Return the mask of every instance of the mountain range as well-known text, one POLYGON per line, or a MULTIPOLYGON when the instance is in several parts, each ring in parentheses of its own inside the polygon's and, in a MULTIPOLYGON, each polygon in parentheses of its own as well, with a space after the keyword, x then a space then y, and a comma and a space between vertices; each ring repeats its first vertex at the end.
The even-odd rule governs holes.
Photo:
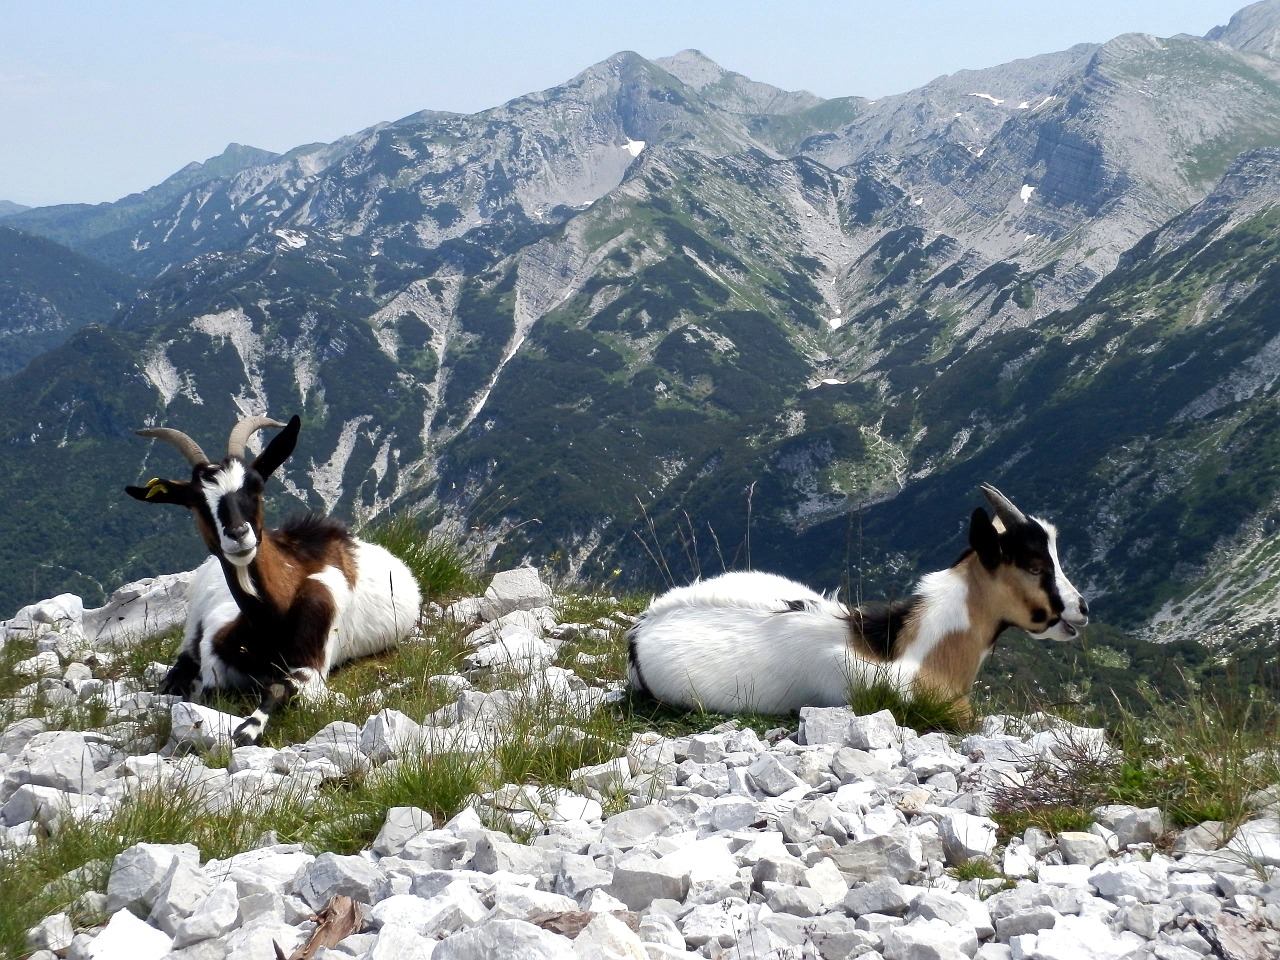
POLYGON ((1280 618, 1280 442, 1276 428, 1280 298, 1276 269, 1280 187, 1280 1, 1250 5, 1204 37, 1135 35, 945 77, 897 97, 828 99, 778 89, 726 70, 694 50, 655 60, 621 52, 560 85, 473 115, 424 112, 280 155, 237 144, 143 192, 112 203, 0 210, 0 539, 0 609, 69 589, 94 601, 123 580, 193 565, 202 551, 186 520, 124 498, 124 484, 182 472, 172 451, 134 436, 134 428, 162 423, 191 433, 209 449, 240 414, 303 415, 304 433, 271 503, 276 516, 304 505, 370 523, 394 510, 417 510, 470 537, 493 562, 532 561, 567 575, 647 587, 748 564, 871 597, 900 594, 917 574, 954 560, 983 480, 1060 525, 1063 561, 1101 619, 1149 639, 1194 636, 1220 646, 1273 637, 1280 618))

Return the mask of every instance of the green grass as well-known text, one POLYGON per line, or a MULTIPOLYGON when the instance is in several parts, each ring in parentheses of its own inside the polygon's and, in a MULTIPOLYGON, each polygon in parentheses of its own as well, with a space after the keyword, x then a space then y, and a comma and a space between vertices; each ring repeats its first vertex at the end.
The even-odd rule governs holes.
POLYGON ((998 792, 993 817, 1008 836, 1017 835, 1033 824, 1053 834, 1066 830, 1085 830, 1093 821, 1090 811, 1103 804, 1120 804, 1161 809, 1172 831, 1208 821, 1221 821, 1229 832, 1253 816, 1249 796, 1280 781, 1280 707, 1257 691, 1227 700, 1197 694, 1180 701, 1151 699, 1140 712, 1121 707, 1118 720, 1108 726, 1110 752, 1082 745, 1067 748, 1060 764, 1039 763, 1020 786, 1007 787, 998 792))
POLYGON ((477 592, 481 562, 478 555, 461 547, 457 540, 441 530, 436 515, 415 516, 400 513, 361 529, 360 536, 364 539, 382 546, 405 562, 417 580, 424 602, 435 602, 445 605, 458 598, 477 592))
POLYGON ((956 864, 948 868, 946 872, 954 878, 961 881, 972 880, 988 880, 999 879, 1003 876, 996 865, 989 859, 985 857, 975 857, 956 864))
POLYGON ((849 689, 849 705, 859 715, 866 715, 889 709, 899 725, 911 728, 919 732, 967 733, 974 729, 974 722, 967 698, 941 692, 924 684, 913 684, 908 690, 903 690, 887 676, 874 676, 864 681, 851 681, 849 689))
MULTIPOLYGON (((225 809, 211 814, 204 809, 202 791, 196 787, 169 784, 142 788, 125 796, 116 812, 104 820, 80 821, 66 816, 53 837, 44 837, 33 847, 22 851, 0 850, 0 956, 17 957, 25 955, 25 931, 46 916, 66 909, 88 890, 104 891, 113 857, 136 843, 193 843, 199 848, 202 859, 226 857, 246 849, 266 830, 275 830, 283 840, 303 837, 313 825, 313 806, 284 789, 246 815, 245 809, 225 809), (76 870, 79 876, 66 876, 76 870)), ((92 924, 105 918, 73 914, 73 923, 92 924)))
POLYGON ((398 806, 416 806, 429 812, 438 826, 465 807, 469 797, 483 789, 493 774, 486 759, 463 753, 410 753, 398 762, 385 765, 375 774, 342 784, 324 793, 315 810, 316 818, 303 840, 314 851, 331 851, 342 854, 354 854, 371 845, 381 827, 390 808, 398 806))

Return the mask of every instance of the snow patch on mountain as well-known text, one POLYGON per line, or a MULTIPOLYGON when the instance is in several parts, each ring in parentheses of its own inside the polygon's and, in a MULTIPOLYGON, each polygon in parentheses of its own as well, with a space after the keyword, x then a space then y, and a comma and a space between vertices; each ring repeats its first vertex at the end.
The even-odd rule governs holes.
POLYGON ((306 235, 296 230, 278 229, 271 232, 279 239, 282 246, 291 249, 303 249, 307 244, 307 240, 306 235))

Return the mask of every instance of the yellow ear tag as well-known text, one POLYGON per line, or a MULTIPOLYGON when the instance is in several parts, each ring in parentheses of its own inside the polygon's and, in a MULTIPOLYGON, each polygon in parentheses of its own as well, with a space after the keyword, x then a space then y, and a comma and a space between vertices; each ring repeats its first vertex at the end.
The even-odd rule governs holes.
POLYGON ((163 481, 158 478, 153 478, 147 483, 148 490, 146 495, 148 499, 157 494, 165 494, 169 492, 169 488, 163 481))

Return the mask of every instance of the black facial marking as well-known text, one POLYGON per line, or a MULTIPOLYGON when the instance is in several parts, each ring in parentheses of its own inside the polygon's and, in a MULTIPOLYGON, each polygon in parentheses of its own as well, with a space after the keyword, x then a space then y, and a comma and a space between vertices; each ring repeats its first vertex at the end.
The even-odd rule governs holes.
MULTIPOLYGON (((1015 566, 1038 577, 1040 588, 1048 600, 1051 614, 1060 614, 1066 607, 1058 592, 1056 571, 1049 549, 1049 539, 1047 531, 1038 523, 1032 520, 1001 533, 1001 550, 1015 566)), ((1038 608, 1032 611, 1032 622, 1041 624, 1047 617, 1046 612, 1038 608)))
POLYGON ((1040 623, 1044 622, 1048 619, 1048 615, 1047 611, 1040 607, 1035 607, 1031 613, 1031 619, 1033 623, 1040 623))

